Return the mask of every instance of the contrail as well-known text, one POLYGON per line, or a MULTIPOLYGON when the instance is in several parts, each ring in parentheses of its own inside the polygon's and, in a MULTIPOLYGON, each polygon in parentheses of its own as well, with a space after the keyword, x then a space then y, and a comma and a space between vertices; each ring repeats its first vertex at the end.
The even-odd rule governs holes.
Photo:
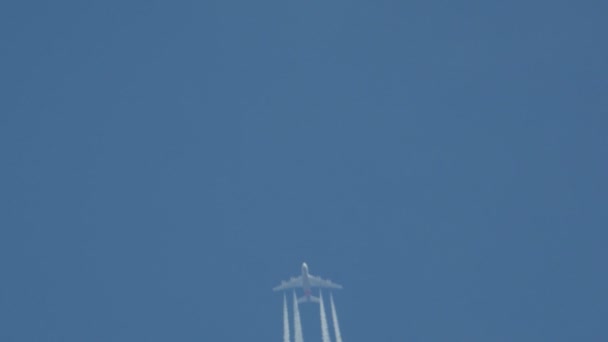
POLYGON ((304 342, 301 323, 299 310, 298 303, 296 295, 294 290, 293 294, 294 308, 294 334, 295 342, 304 342))
POLYGON ((321 292, 319 292, 319 297, 320 315, 321 323, 322 337, 322 341, 325 342, 331 342, 329 334, 327 321, 325 311, 323 298, 321 292))
POLYGON ((337 313, 335 307, 332 293, 330 293, 330 300, 332 316, 334 329, 336 342, 342 342, 342 341, 338 320, 337 313))
POLYGON ((283 316, 284 334, 283 341, 286 342, 290 342, 290 336, 289 321, 287 303, 285 294, 284 293, 283 300, 283 316))

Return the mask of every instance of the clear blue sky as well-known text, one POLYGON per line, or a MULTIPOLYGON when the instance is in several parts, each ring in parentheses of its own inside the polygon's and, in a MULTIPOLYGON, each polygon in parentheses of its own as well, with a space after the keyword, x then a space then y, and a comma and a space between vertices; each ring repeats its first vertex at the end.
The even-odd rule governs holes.
MULTIPOLYGON (((607 341, 608 237, 608 44, 607 1, 484 1, 238 0, 232 1, 1 2, 0 11, 0 341, 277 341, 281 339, 281 296, 269 290, 281 280, 296 274, 302 261, 307 261, 312 272, 333 279, 346 287, 335 295, 345 341, 607 341)), ((320 340, 315 307, 302 306, 308 341, 320 340)))

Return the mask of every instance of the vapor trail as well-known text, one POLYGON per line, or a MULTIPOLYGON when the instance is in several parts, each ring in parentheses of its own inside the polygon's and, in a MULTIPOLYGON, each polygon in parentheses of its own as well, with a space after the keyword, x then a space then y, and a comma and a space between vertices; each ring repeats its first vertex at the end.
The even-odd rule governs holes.
POLYGON ((341 334, 340 330, 339 325, 337 314, 335 307, 332 293, 330 293, 330 303, 332 315, 334 329, 336 342, 342 342, 341 334))
POLYGON ((294 334, 295 342, 304 342, 301 323, 298 303, 296 295, 294 290, 293 294, 294 318, 294 334))
POLYGON ((322 341, 325 342, 331 342, 329 334, 328 326, 326 316, 322 294, 323 293, 319 292, 319 297, 320 315, 321 323, 322 337, 322 341))
POLYGON ((289 320, 288 313, 287 302, 285 294, 283 296, 283 316, 284 334, 283 341, 286 342, 290 342, 290 335, 289 320))

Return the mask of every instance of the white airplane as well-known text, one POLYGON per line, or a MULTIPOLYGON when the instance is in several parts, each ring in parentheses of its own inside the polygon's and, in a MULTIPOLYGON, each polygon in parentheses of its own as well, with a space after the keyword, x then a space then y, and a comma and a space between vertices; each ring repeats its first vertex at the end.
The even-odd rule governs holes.
POLYGON ((342 286, 329 280, 325 280, 317 276, 311 275, 308 271, 308 267, 305 261, 302 265, 302 274, 297 277, 293 277, 286 281, 282 281, 280 285, 276 286, 273 291, 285 290, 291 288, 302 287, 304 291, 304 297, 298 298, 298 303, 307 302, 319 302, 319 298, 312 295, 311 287, 320 287, 327 288, 342 289, 342 286))

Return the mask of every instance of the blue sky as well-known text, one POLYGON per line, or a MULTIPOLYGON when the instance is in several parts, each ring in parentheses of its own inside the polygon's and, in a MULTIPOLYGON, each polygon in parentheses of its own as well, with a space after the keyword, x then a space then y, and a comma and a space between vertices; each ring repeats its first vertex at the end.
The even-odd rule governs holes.
MULTIPOLYGON (((600 1, 236 1, 31 2, 4 1, 0 6, 0 314, 0 341, 134 341, 281 340, 281 296, 269 290, 281 280, 297 273, 302 261, 307 261, 311 271, 345 285, 335 298, 345 341, 601 341, 607 339, 607 195, 608 47, 605 42, 607 4, 600 1)), ((306 340, 320 340, 315 306, 302 306, 306 340)))

